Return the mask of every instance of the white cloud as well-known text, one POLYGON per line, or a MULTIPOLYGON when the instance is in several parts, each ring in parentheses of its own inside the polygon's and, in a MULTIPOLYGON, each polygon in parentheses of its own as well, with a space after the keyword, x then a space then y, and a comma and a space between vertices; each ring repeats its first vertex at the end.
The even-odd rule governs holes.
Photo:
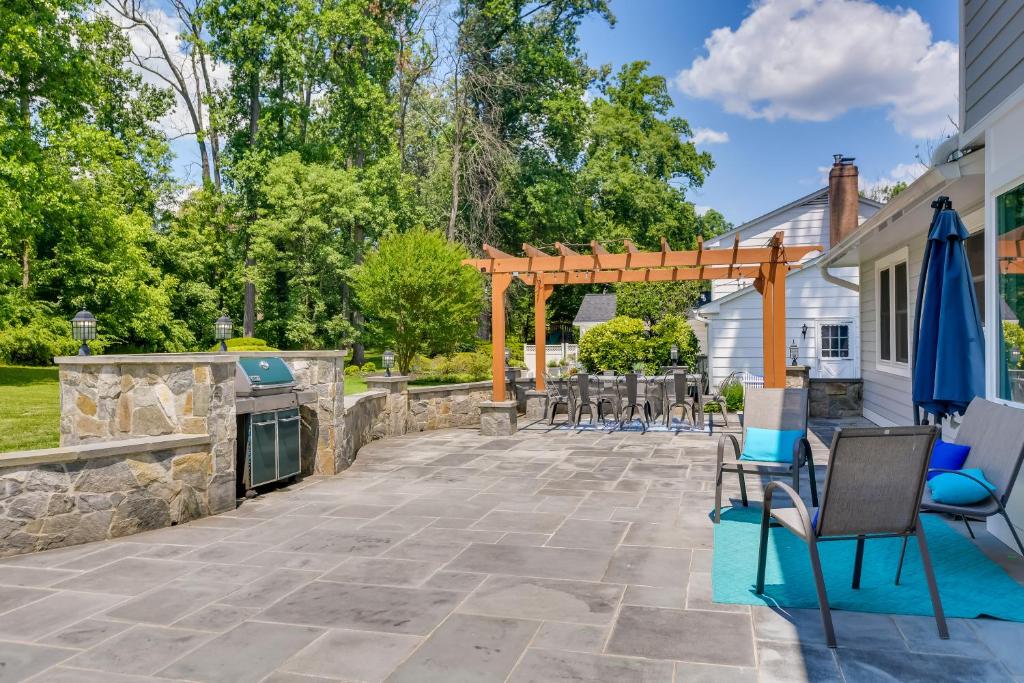
POLYGON ((696 145, 707 144, 717 144, 729 142, 729 134, 724 131, 719 131, 708 128, 695 128, 691 141, 696 145))
POLYGON ((702 216, 712 209, 712 207, 703 205, 694 205, 695 212, 698 216, 702 216))
POLYGON ((705 41, 706 53, 677 75, 674 83, 687 95, 719 102, 729 112, 752 118, 827 121, 858 107, 884 107, 896 130, 916 138, 928 138, 951 132, 950 116, 957 114, 958 48, 948 41, 933 41, 929 25, 914 10, 884 8, 867 0, 760 0, 736 30, 729 27, 715 29, 705 41))
POLYGON ((892 168, 885 174, 877 178, 871 179, 862 174, 859 178, 860 190, 868 196, 872 196, 877 191, 887 186, 892 186, 899 182, 910 184, 926 172, 929 168, 918 161, 911 163, 901 163, 892 168))

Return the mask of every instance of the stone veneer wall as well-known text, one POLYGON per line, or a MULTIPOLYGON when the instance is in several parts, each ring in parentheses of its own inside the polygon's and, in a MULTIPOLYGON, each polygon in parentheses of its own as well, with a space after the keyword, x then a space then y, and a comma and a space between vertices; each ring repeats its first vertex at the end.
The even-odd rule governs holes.
POLYGON ((343 451, 346 459, 353 461, 359 449, 372 441, 382 439, 392 435, 389 431, 390 414, 388 410, 388 392, 379 390, 365 392, 345 398, 345 427, 343 441, 343 451))
POLYGON ((863 383, 861 379, 839 379, 811 378, 810 383, 810 411, 812 417, 832 418, 853 417, 860 417, 863 413, 863 383))
POLYGON ((480 403, 491 400, 492 383, 488 381, 432 387, 411 387, 407 390, 409 410, 407 431, 416 432, 455 427, 466 427, 480 424, 480 403))
POLYGON ((210 439, 206 434, 163 436, 0 454, 0 557, 118 537, 184 522, 235 507, 234 481, 230 488, 219 486, 210 439))

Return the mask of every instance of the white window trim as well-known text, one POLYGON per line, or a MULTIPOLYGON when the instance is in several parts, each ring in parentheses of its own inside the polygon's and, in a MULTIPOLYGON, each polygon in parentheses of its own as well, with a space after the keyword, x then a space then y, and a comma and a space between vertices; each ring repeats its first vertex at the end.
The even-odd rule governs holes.
POLYGON ((836 318, 834 319, 820 319, 816 321, 817 327, 817 332, 818 356, 820 361, 835 362, 852 362, 856 360, 856 353, 857 341, 855 327, 855 321, 851 318, 836 318), (822 332, 822 328, 827 325, 838 326, 846 326, 848 334, 848 355, 845 357, 824 357, 824 345, 822 332))
MULTIPOLYGON (((875 326, 875 370, 905 377, 911 377, 911 364, 909 360, 913 358, 913 337, 911 333, 914 315, 913 309, 914 303, 911 297, 910 284, 911 278, 909 252, 909 248, 905 246, 893 252, 876 260, 874 266, 875 289, 874 306, 876 315, 875 326), (908 340, 908 363, 902 363, 892 360, 887 361, 880 358, 881 344, 880 303, 881 299, 880 282, 881 271, 902 262, 907 264, 908 340)), ((891 343, 890 348, 895 355, 895 296, 890 296, 891 343)), ((895 279, 893 274, 891 281, 895 288, 895 279)))
POLYGON ((1003 339, 998 317, 1000 297, 999 290, 999 273, 996 252, 998 238, 997 207, 998 198, 1024 184, 1024 174, 998 187, 987 187, 985 205, 985 224, 992 227, 985 234, 985 282, 986 312, 985 329, 993 332, 985 336, 985 356, 986 398, 996 403, 1016 408, 1024 408, 1024 404, 998 396, 999 376, 1000 370, 997 361, 1003 339))

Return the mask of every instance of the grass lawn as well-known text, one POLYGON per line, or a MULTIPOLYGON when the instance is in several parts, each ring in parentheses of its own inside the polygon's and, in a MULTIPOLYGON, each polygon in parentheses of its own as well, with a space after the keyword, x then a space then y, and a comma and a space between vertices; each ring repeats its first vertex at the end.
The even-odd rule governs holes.
POLYGON ((59 445, 59 392, 58 369, 54 367, 32 367, 0 366, 0 452, 55 447, 59 445))

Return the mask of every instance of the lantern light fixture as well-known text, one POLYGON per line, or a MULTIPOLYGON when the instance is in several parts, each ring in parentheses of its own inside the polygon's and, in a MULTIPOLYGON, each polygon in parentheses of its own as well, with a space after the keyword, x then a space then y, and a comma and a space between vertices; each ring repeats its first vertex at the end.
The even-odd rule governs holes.
POLYGON ((789 347, 789 352, 791 360, 791 365, 796 367, 799 350, 799 348, 794 339, 789 347))
POLYGON ((801 333, 803 338, 806 339, 808 330, 808 326, 805 324, 803 324, 801 329, 801 333))
POLYGON ((220 352, 227 352, 226 340, 232 337, 233 331, 233 322, 231 318, 225 314, 216 320, 214 324, 215 337, 220 343, 220 352))
POLYGON ((679 348, 677 344, 672 344, 670 351, 670 355, 672 366, 676 366, 678 364, 679 354, 679 348))
POLYGON ((92 354, 87 342, 96 339, 97 329, 97 322, 95 317, 87 310, 83 308, 71 320, 73 338, 82 343, 78 352, 78 356, 87 356, 92 354))
POLYGON ((508 367, 510 366, 511 355, 511 351, 507 346, 504 352, 504 356, 505 366, 508 367))
POLYGON ((395 353, 389 349, 382 352, 382 364, 386 371, 386 376, 391 378, 391 369, 394 365, 395 361, 395 353))

